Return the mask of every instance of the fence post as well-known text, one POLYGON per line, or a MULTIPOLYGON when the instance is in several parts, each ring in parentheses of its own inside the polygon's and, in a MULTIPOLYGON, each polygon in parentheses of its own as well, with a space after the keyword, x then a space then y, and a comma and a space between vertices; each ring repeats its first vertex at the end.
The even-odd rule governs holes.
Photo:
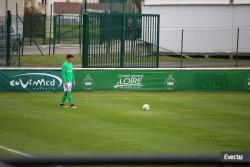
POLYGON ((122 27, 121 34, 122 32, 121 36, 122 34, 121 39, 121 46, 120 61, 120 68, 123 68, 124 67, 124 63, 125 49, 125 30, 126 32, 125 21, 126 18, 125 13, 125 3, 123 3, 123 7, 122 22, 122 27))
POLYGON ((18 43, 19 41, 18 50, 18 56, 19 60, 18 61, 19 65, 18 65, 20 69, 21 65, 21 59, 20 50, 21 44, 20 46, 21 35, 19 33, 18 38, 18 43))
POLYGON ((160 57, 159 52, 160 47, 159 49, 160 43, 160 17, 158 14, 158 19, 157 28, 158 26, 157 31, 157 68, 159 68, 159 63, 160 59, 159 55, 160 57))
POLYGON ((184 35, 184 31, 182 28, 181 39, 181 56, 180 54, 181 58, 181 69, 183 66, 183 43, 184 35))
POLYGON ((53 16, 53 55, 55 55, 55 49, 56 35, 56 22, 57 18, 56 17, 58 16, 53 16))
POLYGON ((82 67, 83 67, 87 68, 88 66, 88 53, 89 47, 88 49, 89 43, 88 38, 89 30, 88 15, 86 15, 87 11, 87 7, 88 3, 87 0, 84 0, 84 14, 82 16, 83 21, 83 25, 85 25, 85 27, 82 33, 83 33, 82 36, 83 34, 82 43, 82 67))
POLYGON ((30 31, 29 35, 30 39, 29 37, 30 47, 32 44, 32 24, 31 26, 32 22, 32 16, 30 13, 29 18, 29 33, 30 31))
POLYGON ((86 14, 87 12, 87 0, 85 0, 85 3, 84 8, 86 14))
POLYGON ((44 15, 44 33, 43 44, 46 45, 46 21, 47 17, 48 16, 44 15))
POLYGON ((6 33, 7 31, 6 42, 6 66, 10 66, 10 58, 11 54, 10 56, 11 46, 11 33, 12 17, 11 13, 8 9, 7 14, 7 29, 6 33))
POLYGON ((60 43, 61 39, 61 34, 60 36, 61 32, 61 14, 59 14, 59 18, 58 23, 59 24, 58 29, 58 42, 60 45, 61 41, 60 43))
POLYGON ((83 30, 83 37, 82 52, 82 67, 84 68, 88 68, 88 59, 89 55, 88 57, 89 43, 89 22, 88 24, 89 20, 89 17, 87 13, 84 13, 83 16, 83 24, 85 27, 83 30))
POLYGON ((18 36, 18 4, 16 2, 16 39, 18 36))
POLYGON ((236 69, 238 66, 238 60, 239 46, 239 36, 240 30, 238 27, 237 32, 237 41, 236 54, 236 69))
POLYGON ((22 39, 22 44, 21 42, 22 46, 21 51, 21 55, 25 54, 24 53, 24 41, 25 43, 24 38, 25 38, 24 35, 24 30, 23 32, 22 36, 23 34, 22 39))
POLYGON ((50 37, 49 42, 49 55, 51 55, 51 43, 52 33, 51 35, 52 31, 52 5, 51 3, 50 12, 50 34, 49 39, 50 37))
POLYGON ((79 54, 81 54, 81 49, 82 51, 81 47, 82 49, 82 11, 81 9, 81 14, 79 16, 79 43, 80 47, 79 54))
POLYGON ((80 33, 81 26, 80 22, 81 16, 79 14, 79 33, 78 31, 79 35, 79 43, 81 46, 81 31, 80 33))
POLYGON ((17 47, 18 51, 17 49, 18 61, 18 65, 20 69, 20 34, 18 32, 18 3, 16 3, 16 38, 18 42, 17 41, 17 45, 18 49, 17 47))
POLYGON ((83 2, 81 6, 80 21, 80 31, 79 29, 80 33, 80 39, 81 37, 80 44, 80 55, 84 53, 82 52, 83 38, 83 10, 84 12, 83 6, 84 8, 83 2))
MULTIPOLYGON (((19 67, 21 66, 21 62, 19 61, 21 61, 21 57, 19 56, 23 55, 24 47, 24 29, 22 32, 22 37, 20 33, 18 33, 17 32, 18 37, 18 43, 19 41, 18 45, 18 49, 19 63, 19 67)), ((20 20, 23 26, 23 23, 21 19, 20 18, 18 12, 19 14, 18 7, 18 3, 16 3, 16 23, 17 31, 18 32, 18 23, 20 20)))

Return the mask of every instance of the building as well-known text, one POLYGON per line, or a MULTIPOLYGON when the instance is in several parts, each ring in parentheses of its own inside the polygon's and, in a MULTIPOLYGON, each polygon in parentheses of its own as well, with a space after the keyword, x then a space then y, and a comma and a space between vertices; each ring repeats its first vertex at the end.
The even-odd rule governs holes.
MULTIPOLYGON (((116 0, 86 0, 87 7, 86 8, 87 12, 95 12, 99 13, 106 12, 113 12, 118 13, 123 11, 123 5, 122 1, 116 0)), ((82 9, 85 9, 84 4, 85 6, 85 0, 54 0, 54 10, 55 14, 61 14, 59 13, 66 14, 80 14, 82 9)), ((139 9, 135 2, 139 0, 127 0, 125 4, 125 12, 132 13, 138 13, 139 9)))
POLYGON ((142 13, 149 14, 160 14, 160 44, 162 52, 170 50, 174 52, 181 52, 181 47, 182 29, 183 31, 183 52, 200 53, 225 53, 232 53, 236 51, 237 41, 237 30, 239 27, 239 52, 246 52, 250 53, 250 0, 142 0, 142 13))
MULTIPOLYGON (((24 0, 7 0, 9 1, 4 0, 0 0, 0 24, 5 24, 5 20, 6 10, 9 10, 11 11, 12 17, 12 24, 13 28, 16 28, 16 4, 18 4, 18 12, 19 16, 22 20, 24 12, 24 0), (7 1, 7 5, 6 4, 7 1), (7 9, 6 8, 7 6, 7 9)), ((19 25, 18 28, 18 32, 21 33, 22 33, 23 27, 23 25, 21 24, 17 24, 19 25)))
MULTIPOLYGON (((18 5, 19 10, 23 12, 24 10, 24 0, 8 0, 7 3, 7 9, 11 11, 14 16, 16 13, 16 2, 18 5)), ((0 0, 0 17, 5 16, 6 10, 6 0, 0 0)))

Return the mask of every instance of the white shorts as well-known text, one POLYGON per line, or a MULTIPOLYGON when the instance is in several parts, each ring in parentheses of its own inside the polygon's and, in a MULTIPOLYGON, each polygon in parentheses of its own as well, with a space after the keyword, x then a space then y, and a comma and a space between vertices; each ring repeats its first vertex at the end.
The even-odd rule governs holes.
POLYGON ((72 82, 70 83, 66 83, 66 86, 64 83, 64 92, 71 92, 72 90, 72 82))

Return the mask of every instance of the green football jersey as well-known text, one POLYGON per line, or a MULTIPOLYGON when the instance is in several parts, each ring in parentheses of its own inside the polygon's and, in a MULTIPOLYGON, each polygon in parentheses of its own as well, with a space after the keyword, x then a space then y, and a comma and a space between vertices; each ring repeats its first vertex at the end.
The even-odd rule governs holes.
POLYGON ((65 82, 69 83, 75 81, 75 75, 74 77, 73 67, 72 63, 70 63, 66 61, 66 62, 63 63, 62 68, 62 76, 63 82, 65 82))

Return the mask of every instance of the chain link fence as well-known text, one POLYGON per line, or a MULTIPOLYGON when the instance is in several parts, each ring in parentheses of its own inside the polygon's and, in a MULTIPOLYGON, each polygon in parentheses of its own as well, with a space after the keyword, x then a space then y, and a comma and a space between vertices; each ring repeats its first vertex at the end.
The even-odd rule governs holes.
POLYGON ((5 24, 4 19, 5 21, 5 16, 0 16, 0 21, 1 19, 0 26, 0 66, 5 65, 6 61, 5 59, 6 51, 4 44, 4 42, 6 38, 5 28, 5 24))
POLYGON ((20 67, 20 53, 22 44, 22 34, 20 33, 18 33, 18 26, 13 26, 13 20, 12 15, 10 11, 8 11, 5 17, 3 16, 0 17, 1 21, 0 22, 0 66, 15 66, 20 67))
POLYGON ((162 57, 161 66, 166 67, 180 67, 184 68, 189 67, 250 67, 250 27, 227 27, 223 28, 217 27, 195 28, 178 29, 176 28, 166 28, 162 27, 160 32, 161 34, 161 41, 160 50, 162 57))

